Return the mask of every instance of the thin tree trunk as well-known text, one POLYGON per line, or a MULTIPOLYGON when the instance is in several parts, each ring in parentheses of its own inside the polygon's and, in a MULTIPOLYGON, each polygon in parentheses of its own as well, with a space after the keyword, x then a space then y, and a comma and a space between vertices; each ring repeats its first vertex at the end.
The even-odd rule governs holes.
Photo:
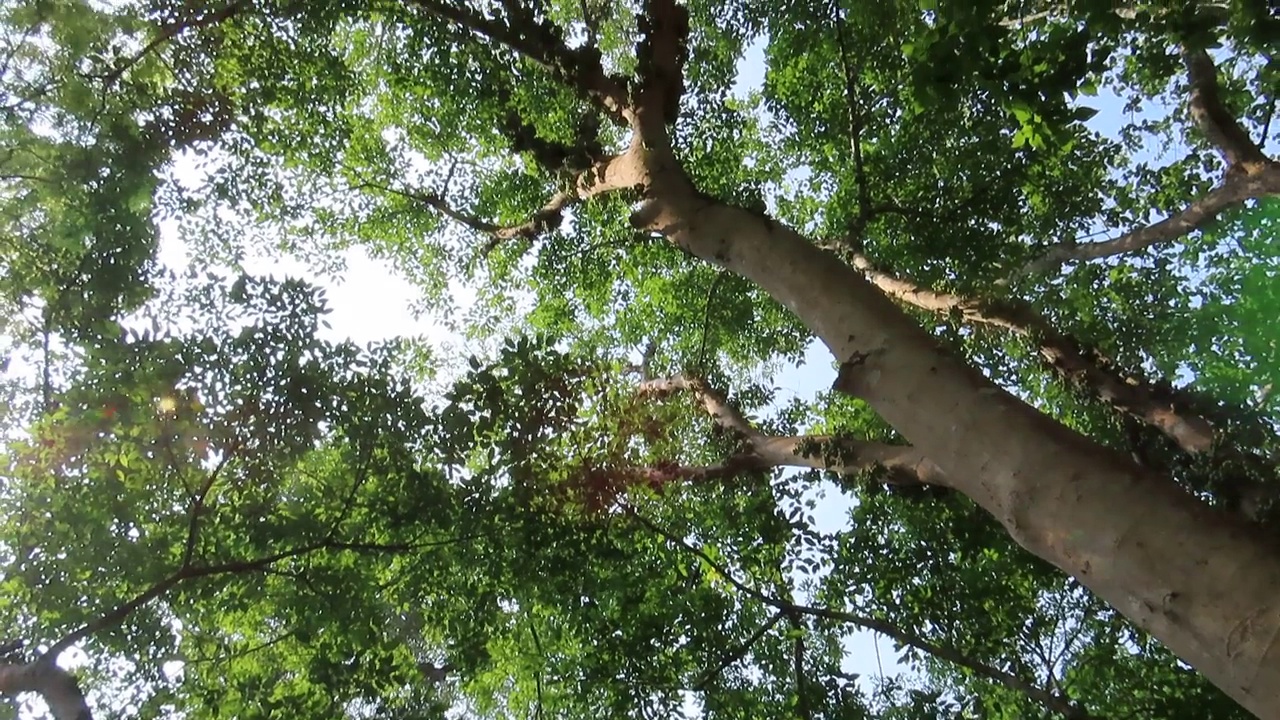
POLYGON ((1149 473, 1120 454, 1075 433, 1012 396, 944 350, 887 297, 851 267, 771 218, 707 198, 694 188, 656 132, 647 132, 645 145, 633 148, 637 167, 627 169, 647 181, 648 198, 632 221, 661 234, 690 252, 753 281, 797 315, 843 364, 836 389, 864 399, 949 477, 951 484, 996 517, 1019 544, 1071 574, 1193 666, 1248 709, 1264 718, 1280 718, 1280 653, 1273 651, 1280 628, 1280 559, 1247 525, 1194 499, 1165 478, 1149 473))

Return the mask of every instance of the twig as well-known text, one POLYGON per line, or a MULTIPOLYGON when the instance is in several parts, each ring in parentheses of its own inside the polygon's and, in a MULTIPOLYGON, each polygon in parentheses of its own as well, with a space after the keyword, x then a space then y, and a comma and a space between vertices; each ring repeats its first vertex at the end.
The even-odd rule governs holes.
POLYGON ((172 40, 182 33, 190 29, 198 29, 218 24, 227 20, 238 14, 248 6, 247 0, 238 0, 221 9, 214 11, 205 16, 186 21, 175 22, 161 28, 161 32, 132 56, 108 72, 100 76, 106 88, 110 89, 127 71, 160 46, 172 40))
POLYGON ((704 316, 699 351, 697 356, 696 365, 704 374, 707 370, 705 363, 706 359, 705 355, 710 326, 710 318, 712 301, 721 281, 726 277, 727 273, 720 271, 713 280, 708 289, 706 299, 704 303, 704 316))
POLYGON ((781 610, 776 610, 766 623, 762 624, 751 636, 723 655, 716 667, 705 672, 700 680, 694 687, 694 691, 703 691, 728 667, 743 659, 753 646, 785 617, 785 613, 781 610))

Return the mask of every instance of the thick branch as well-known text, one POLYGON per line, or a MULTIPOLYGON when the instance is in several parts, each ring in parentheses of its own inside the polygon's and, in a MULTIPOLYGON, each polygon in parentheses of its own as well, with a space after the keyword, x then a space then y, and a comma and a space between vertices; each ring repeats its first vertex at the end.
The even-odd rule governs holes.
POLYGON ((1188 49, 1183 51, 1183 58, 1187 68, 1190 85, 1189 105, 1191 117, 1212 145, 1216 148, 1226 164, 1229 172, 1255 174, 1275 164, 1262 151, 1227 108, 1222 98, 1215 64, 1206 51, 1188 49))
POLYGON ((687 40, 690 28, 688 9, 673 0, 646 0, 638 20, 642 39, 636 49, 640 83, 637 104, 649 111, 662 115, 668 125, 674 123, 678 114, 680 100, 684 90, 684 67, 688 54, 687 40))
POLYGON ((74 676, 46 656, 32 663, 20 664, 0 664, 0 695, 16 697, 19 693, 37 693, 48 706, 50 713, 55 720, 92 720, 92 714, 85 697, 74 676))
POLYGON ((1068 262, 1083 261, 1108 257, 1142 250, 1155 245, 1174 241, 1203 226, 1222 212, 1249 199, 1280 196, 1280 166, 1273 164, 1250 174, 1230 174, 1222 184, 1169 218, 1143 227, 1111 240, 1096 243, 1078 244, 1071 242, 1057 243, 1046 248, 1042 255, 1023 267, 1021 274, 1040 273, 1055 269, 1068 262))
POLYGON ((642 382, 637 390, 641 396, 662 397, 677 392, 685 391, 693 393, 713 420, 724 429, 733 431, 743 436, 748 446, 748 457, 755 466, 762 468, 796 467, 822 470, 845 475, 855 475, 878 468, 887 470, 886 482, 903 485, 927 484, 950 487, 950 483, 942 471, 913 447, 866 441, 844 436, 822 435, 776 436, 763 433, 720 392, 701 378, 679 375, 642 382))
POLYGON ((820 435, 796 436, 761 436, 751 442, 750 447, 757 460, 768 467, 790 467, 814 469, 851 476, 878 469, 888 471, 882 481, 895 485, 932 485, 944 487, 952 486, 946 475, 932 462, 912 446, 872 442, 844 436, 820 435))
POLYGON ((1170 400, 1143 379, 1119 374, 1097 353, 1085 349, 1076 341, 1060 331, 1028 304, 1016 300, 980 301, 924 288, 874 268, 865 256, 855 254, 852 261, 874 284, 890 296, 916 307, 942 314, 959 313, 965 320, 1004 328, 1033 339, 1042 357, 1064 380, 1081 387, 1113 407, 1159 429, 1185 450, 1192 453, 1205 452, 1213 446, 1213 426, 1201 416, 1176 410, 1170 400))
POLYGON ((638 395, 660 398, 679 392, 690 392, 695 395, 705 410, 717 424, 726 429, 738 432, 749 440, 763 436, 749 419, 730 403, 724 394, 711 386, 701 378, 682 375, 644 381, 638 387, 638 395))

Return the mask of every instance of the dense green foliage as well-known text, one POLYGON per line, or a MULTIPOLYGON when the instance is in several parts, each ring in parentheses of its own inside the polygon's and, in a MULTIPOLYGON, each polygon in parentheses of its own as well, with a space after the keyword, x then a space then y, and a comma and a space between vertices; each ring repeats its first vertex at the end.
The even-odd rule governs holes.
MULTIPOLYGON (((66 652, 97 717, 694 717, 719 718, 1242 718, 1246 713, 1113 610, 1009 540, 995 522, 960 495, 891 483, 881 474, 790 473, 750 462, 738 432, 712 421, 691 395, 638 392, 650 379, 683 373, 718 388, 765 433, 902 441, 862 402, 830 393, 794 398, 776 386, 812 342, 802 323, 758 288, 631 226, 626 192, 537 211, 627 136, 572 85, 590 61, 626 78, 645 71, 643 6, 594 0, 457 5, 435 0, 325 2, 6 0, 0 13, 0 201, 6 458, 0 502, 0 663, 17 667, 66 652), (473 358, 412 337, 363 348, 330 339, 324 293, 350 247, 370 252, 422 290, 422 306, 468 338, 473 358), (865 653, 875 630, 887 669, 874 678, 849 673, 846 643, 865 653), (307 262, 306 281, 244 273, 261 257, 307 262), (156 254, 160 236, 188 248, 187 267, 165 268, 156 254), (529 52, 567 37, 575 66, 529 52)), ((1280 384, 1280 199, 1259 196, 1186 234, 1135 252, 1028 273, 1026 266, 1066 240, 1119 234, 1179 211, 1222 181, 1226 167, 1187 110, 1187 75, 1178 48, 1212 49, 1223 103, 1260 147, 1276 141, 1277 27, 1261 0, 1226 3, 1005 2, 689 0, 688 64, 672 144, 703 194, 760 212, 920 287, 1028 310, 1097 361, 1179 409, 1209 417, 1222 434, 1214 451, 1195 456, 1043 361, 1043 327, 1007 329, 962 311, 917 310, 921 323, 1004 386, 1102 444, 1124 449, 1217 506, 1243 507, 1269 533, 1280 384), (759 87, 733 90, 741 72, 764 75, 759 87)))

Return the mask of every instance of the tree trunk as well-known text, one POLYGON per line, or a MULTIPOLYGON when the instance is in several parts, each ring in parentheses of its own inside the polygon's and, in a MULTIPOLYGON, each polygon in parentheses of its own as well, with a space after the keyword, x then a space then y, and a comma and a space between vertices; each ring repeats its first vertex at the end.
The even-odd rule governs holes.
POLYGON ((949 353, 856 270, 768 217, 710 199, 696 191, 667 149, 649 144, 639 152, 647 182, 646 200, 632 219, 699 257, 752 280, 796 314, 843 364, 836 388, 865 400, 947 475, 950 484, 994 515, 1021 546, 1066 571, 1161 642, 1249 710, 1263 718, 1280 718, 1280 651, 1274 650, 1280 629, 1280 557, 1243 522, 1202 504, 1167 479, 1144 470, 1123 455, 1075 433, 1005 391, 949 353))

